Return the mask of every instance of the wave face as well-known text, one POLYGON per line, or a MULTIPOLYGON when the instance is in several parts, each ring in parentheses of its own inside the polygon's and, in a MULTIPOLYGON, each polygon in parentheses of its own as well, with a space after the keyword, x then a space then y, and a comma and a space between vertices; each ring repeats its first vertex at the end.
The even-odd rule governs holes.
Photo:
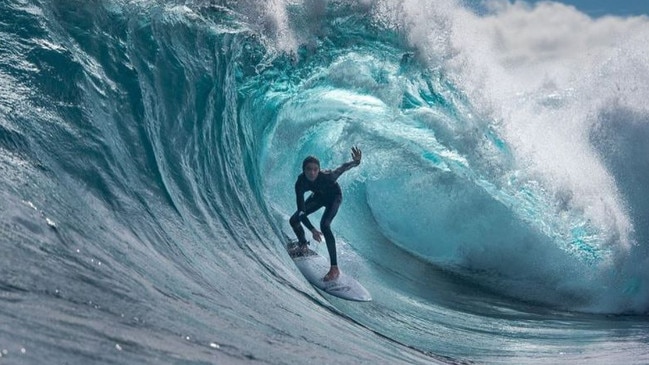
POLYGON ((378 1, 93 1, 84 2, 7 0, 0 5, 0 209, 0 362, 38 364, 46 362, 138 364, 271 363, 580 363, 595 358, 607 363, 649 363, 647 340, 649 211, 649 123, 649 57, 645 50, 649 32, 647 17, 594 19, 558 3, 486 3, 474 10, 456 2, 378 1), (356 145, 363 150, 363 163, 340 178, 345 198, 334 224, 341 268, 359 278, 373 294, 373 303, 349 303, 317 292, 303 278, 283 249, 295 200, 293 186, 304 156, 317 155, 323 166, 333 168, 350 159, 349 148, 356 145))

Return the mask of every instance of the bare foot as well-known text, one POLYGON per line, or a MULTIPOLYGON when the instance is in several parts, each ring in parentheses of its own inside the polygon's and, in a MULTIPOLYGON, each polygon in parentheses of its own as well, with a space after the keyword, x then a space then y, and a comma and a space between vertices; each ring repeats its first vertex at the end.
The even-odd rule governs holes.
POLYGON ((325 276, 323 280, 326 282, 326 281, 330 281, 334 280, 338 278, 340 273, 338 267, 334 265, 333 265, 325 276))

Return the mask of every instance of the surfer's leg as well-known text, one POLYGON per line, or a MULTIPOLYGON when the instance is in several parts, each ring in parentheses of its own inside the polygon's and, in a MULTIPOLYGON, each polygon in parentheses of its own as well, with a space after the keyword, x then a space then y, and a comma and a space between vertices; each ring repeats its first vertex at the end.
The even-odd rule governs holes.
POLYGON ((291 217, 289 220, 290 225, 293 230, 300 245, 306 245, 307 243, 305 236, 305 232, 301 224, 298 216, 298 212, 296 211, 291 217))
POLYGON ((339 196, 330 204, 326 208, 321 220, 320 225, 321 230, 325 238, 330 259, 331 269, 324 279, 325 281, 332 280, 338 277, 337 257, 335 237, 334 236, 331 229, 331 223, 335 216, 342 202, 342 197, 339 196))
MULTIPOLYGON (((289 218, 289 222, 298 240, 300 246, 302 246, 305 250, 308 243, 305 236, 305 231, 303 228, 298 215, 297 211, 289 218)), ((317 198, 316 200, 312 194, 305 202, 305 214, 308 215, 314 212, 322 207, 323 205, 317 198)))

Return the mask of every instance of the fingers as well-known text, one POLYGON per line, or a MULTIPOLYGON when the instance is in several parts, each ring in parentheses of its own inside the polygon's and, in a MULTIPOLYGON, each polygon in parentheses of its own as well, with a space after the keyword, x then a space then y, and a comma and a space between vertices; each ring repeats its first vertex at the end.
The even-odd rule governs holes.
POLYGON ((319 231, 316 230, 312 231, 313 238, 318 242, 321 242, 322 240, 322 233, 319 231))

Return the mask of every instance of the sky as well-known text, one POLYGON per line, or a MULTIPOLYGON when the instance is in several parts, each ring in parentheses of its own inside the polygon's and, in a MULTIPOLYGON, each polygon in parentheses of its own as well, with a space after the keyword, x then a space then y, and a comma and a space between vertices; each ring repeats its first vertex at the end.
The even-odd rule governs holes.
MULTIPOLYGON (((558 2, 574 6, 581 11, 595 17, 607 15, 617 15, 621 16, 638 15, 645 15, 649 16, 649 0, 558 0, 558 2)), ((539 2, 539 0, 534 0, 531 2, 539 2)))
MULTIPOLYGON (((649 0, 554 0, 555 2, 559 2, 568 5, 574 6, 580 11, 587 14, 592 17, 600 17, 608 15, 623 16, 633 16, 642 15, 649 16, 649 0)), ((523 1, 534 4, 548 0, 525 0, 523 1)), ((475 5, 475 0, 465 0, 466 3, 475 5)), ((522 0, 509 0, 509 2, 520 1, 522 0)), ((478 0, 483 2, 486 0, 478 0)))

